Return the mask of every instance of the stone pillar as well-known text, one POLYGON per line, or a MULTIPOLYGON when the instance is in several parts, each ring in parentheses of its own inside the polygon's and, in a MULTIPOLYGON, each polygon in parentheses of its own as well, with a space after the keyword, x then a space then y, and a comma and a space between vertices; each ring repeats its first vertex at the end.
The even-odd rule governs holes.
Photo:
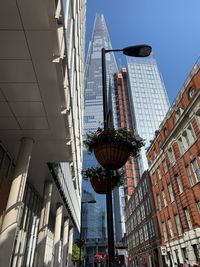
POLYGON ((70 227, 69 236, 68 251, 68 265, 66 266, 71 267, 73 266, 72 259, 72 254, 73 240, 73 228, 72 226, 70 227))
POLYGON ((8 200, 5 213, 3 220, 1 232, 0 237, 0 266, 9 266, 11 258, 17 229, 19 223, 20 213, 22 210, 22 204, 28 171, 30 162, 33 144, 33 140, 29 138, 22 138, 20 148, 14 173, 14 177, 12 182, 8 200))
POLYGON ((63 214, 63 205, 60 203, 57 204, 56 217, 55 225, 54 238, 54 252, 53 267, 57 267, 60 266, 61 262, 60 264, 59 253, 59 249, 61 237, 62 218, 63 214))
POLYGON ((63 267, 67 267, 67 254, 68 244, 69 228, 69 218, 64 218, 64 222, 63 237, 63 267))
POLYGON ((47 236, 48 232, 48 228, 50 209, 51 201, 53 185, 52 182, 48 181, 47 181, 44 186, 43 201, 39 225, 39 229, 38 234, 36 251, 35 264, 34 266, 37 267, 43 267, 44 265, 45 252, 47 236))
POLYGON ((197 263, 196 261, 196 257, 192 246, 190 241, 189 243, 188 241, 187 248, 187 253, 189 262, 191 266, 192 266, 197 263))

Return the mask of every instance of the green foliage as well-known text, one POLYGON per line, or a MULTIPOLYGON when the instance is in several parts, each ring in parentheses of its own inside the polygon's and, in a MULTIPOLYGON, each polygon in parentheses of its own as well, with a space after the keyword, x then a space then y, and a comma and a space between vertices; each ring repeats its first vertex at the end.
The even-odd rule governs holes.
POLYGON ((138 136, 134 135, 134 133, 125 128, 122 128, 118 129, 112 128, 104 129, 98 128, 96 132, 91 132, 87 134, 86 139, 84 142, 84 144, 89 153, 92 153, 94 149, 95 145, 102 144, 106 144, 110 143, 121 144, 127 147, 129 151, 131 156, 137 156, 138 152, 139 152, 141 147, 144 146, 144 140, 138 136))
MULTIPOLYGON (((80 249, 77 245, 76 243, 73 244, 72 253, 72 260, 75 261, 79 261, 80 259, 79 260, 80 253, 80 249)), ((84 259, 84 253, 82 248, 81 250, 81 261, 85 260, 84 259)))
MULTIPOLYGON (((95 179, 99 181, 105 180, 107 179, 107 175, 106 170, 101 167, 95 167, 97 168, 92 167, 82 171, 83 177, 86 180, 90 180, 95 179)), ((121 170, 113 170, 109 171, 109 177, 114 180, 119 182, 118 183, 117 185, 119 186, 124 184, 124 172, 121 170)))

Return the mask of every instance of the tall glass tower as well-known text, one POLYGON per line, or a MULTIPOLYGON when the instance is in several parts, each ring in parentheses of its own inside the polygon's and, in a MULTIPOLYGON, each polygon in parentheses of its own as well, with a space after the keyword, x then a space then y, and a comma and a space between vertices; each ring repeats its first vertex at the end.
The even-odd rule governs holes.
POLYGON ((128 72, 129 86, 129 97, 131 101, 132 117, 134 127, 139 135, 145 140, 145 147, 141 149, 141 161, 140 159, 141 166, 140 170, 142 172, 148 168, 147 159, 146 160, 145 149, 149 146, 151 138, 153 139, 155 132, 164 118, 169 108, 169 102, 164 83, 158 69, 156 62, 152 57, 144 58, 135 58, 127 57, 128 72))
MULTIPOLYGON (((112 49, 111 43, 105 21, 103 15, 97 14, 95 19, 92 38, 89 44, 88 52, 86 61, 85 76, 84 112, 84 134, 91 131, 96 131, 98 127, 103 127, 103 106, 102 83, 101 51, 102 48, 108 49, 112 49)), ((83 191, 92 192, 97 202, 95 205, 90 205, 88 211, 85 210, 83 215, 90 216, 90 220, 83 218, 84 222, 86 222, 84 239, 86 240, 85 247, 86 245, 86 254, 95 256, 93 253, 102 251, 100 244, 106 246, 105 212, 105 196, 94 193, 89 182, 83 181, 83 191), (94 219, 94 216, 99 219, 98 220, 94 219), (100 208, 99 210, 97 207, 97 203, 100 208)), ((113 53, 109 53, 106 57, 107 76, 107 80, 109 84, 109 77, 117 72, 117 64, 113 53)), ((93 166, 97 166, 97 162, 94 155, 88 155, 86 151, 83 151, 83 167, 86 168, 93 166)), ((89 257, 87 263, 89 266, 93 259, 89 257)), ((83 208, 87 209, 87 205, 83 208)))

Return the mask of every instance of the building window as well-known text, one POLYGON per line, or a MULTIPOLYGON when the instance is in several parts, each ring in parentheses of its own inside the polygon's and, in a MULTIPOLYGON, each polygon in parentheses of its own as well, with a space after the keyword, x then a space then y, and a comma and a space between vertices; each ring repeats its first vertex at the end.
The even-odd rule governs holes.
POLYGON ((138 225, 141 221, 141 218, 140 209, 138 209, 137 214, 138 225))
POLYGON ((146 207, 146 211, 147 215, 151 212, 151 207, 150 198, 147 198, 146 202, 145 203, 146 207))
POLYGON ((179 235, 183 234, 182 233, 182 229, 180 221, 178 214, 176 215, 175 216, 175 220, 178 234, 179 235))
POLYGON ((159 211, 163 210, 162 209, 161 202, 160 195, 157 195, 157 202, 159 211))
POLYGON ((135 241, 135 235, 133 233, 132 237, 132 241, 133 247, 134 248, 136 244, 135 241))
POLYGON ((196 203, 197 207, 199 214, 200 212, 200 201, 199 201, 197 202, 196 203))
POLYGON ((168 133, 168 132, 167 128, 164 128, 164 136, 167 137, 168 133))
POLYGON ((136 208, 138 205, 138 201, 139 203, 138 197, 138 193, 136 193, 135 196, 135 202, 136 208))
POLYGON ((186 145, 186 150, 189 146, 190 148, 191 143, 186 130, 184 130, 182 134, 183 138, 183 140, 186 142, 184 142, 186 145))
POLYGON ((131 205, 132 207, 133 212, 135 208, 135 202, 133 197, 131 205))
POLYGON ((143 229, 141 228, 139 231, 140 243, 143 243, 144 239, 143 233, 143 229))
POLYGON ((136 213, 135 214, 134 219, 135 217, 134 227, 136 227, 138 223, 136 213))
POLYGON ((165 208, 167 206, 167 202, 166 195, 164 189, 162 191, 162 195, 164 203, 165 208))
POLYGON ((164 172, 165 173, 166 173, 168 169, 167 168, 166 160, 165 159, 162 161, 164 172))
POLYGON ((136 242, 136 246, 139 245, 139 233, 137 231, 135 235, 136 242))
POLYGON ((196 183, 200 181, 200 169, 198 164, 197 159, 196 159, 191 162, 193 163, 191 163, 195 178, 196 182, 196 183))
POLYGON ((173 151, 173 149, 171 148, 168 149, 168 154, 170 163, 173 163, 175 161, 175 157, 173 151))
POLYGON ((174 236, 174 234, 172 224, 170 219, 168 219, 168 225, 171 238, 175 237, 174 236))
POLYGON ((192 186, 195 184, 192 174, 189 164, 187 167, 186 165, 186 170, 191 187, 192 186))
POLYGON ((189 229, 190 229, 194 228, 192 227, 192 223, 191 219, 190 214, 187 208, 185 209, 184 210, 187 221, 189 229))
POLYGON ((192 126, 190 124, 187 129, 189 139, 191 143, 195 142, 196 138, 196 136, 192 126))
POLYGON ((172 203, 174 200, 174 196, 172 186, 170 183, 168 186, 168 189, 171 201, 172 203))
POLYGON ((198 248, 196 244, 192 245, 194 253, 196 260, 197 261, 198 261, 200 257, 200 253, 198 248))
POLYGON ((190 100, 194 95, 195 93, 195 88, 191 87, 190 87, 188 91, 188 94, 190 100))
POLYGON ((191 125, 190 125, 183 131, 182 136, 182 143, 184 147, 184 151, 185 150, 191 146, 194 142, 196 138, 194 131, 191 125))
POLYGON ((142 221, 145 217, 145 211, 144 204, 142 204, 141 209, 141 213, 142 221))
POLYGON ((141 201, 143 199, 142 190, 141 186, 140 186, 138 191, 139 195, 139 200, 141 201))
POLYGON ((167 242, 167 235, 166 226, 164 222, 162 224, 162 229, 165 242, 166 240, 167 242))
POLYGON ((184 154, 185 150, 185 149, 182 138, 181 136, 180 138, 178 138, 179 149, 181 154, 184 154))
POLYGON ((176 178, 179 190, 179 193, 182 193, 183 191, 183 187, 181 177, 178 175, 176 175, 176 178))
POLYGON ((155 233, 154 228, 154 223, 152 218, 150 221, 150 226, 152 234, 152 237, 155 233))
POLYGON ((147 193, 148 191, 147 181, 146 178, 143 182, 144 192, 147 193))
POLYGON ((157 171, 157 172, 159 180, 163 179, 162 178, 162 177, 159 167, 157 171))
POLYGON ((154 154, 154 158, 158 157, 157 156, 156 150, 155 148, 153 152, 154 154))
POLYGON ((143 226, 144 236, 145 241, 148 240, 149 236, 148 235, 148 231, 147 224, 146 224, 143 226))
POLYGON ((178 265, 180 262, 178 250, 176 250, 178 249, 174 250, 176 257, 178 265))
POLYGON ((177 122, 183 112, 183 109, 178 107, 177 108, 175 118, 175 122, 177 122))

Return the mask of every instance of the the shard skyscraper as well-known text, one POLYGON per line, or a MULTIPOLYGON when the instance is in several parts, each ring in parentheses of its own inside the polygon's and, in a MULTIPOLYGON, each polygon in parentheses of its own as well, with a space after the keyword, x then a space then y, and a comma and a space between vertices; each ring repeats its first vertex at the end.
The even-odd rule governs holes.
MULTIPOLYGON (((84 134, 91 131, 96 131, 98 127, 103 127, 103 105, 102 82, 101 52, 101 48, 112 49, 110 40, 104 17, 103 15, 97 14, 95 19, 92 38, 89 44, 88 52, 86 61, 85 76, 84 110, 84 134)), ((106 241, 105 204, 106 195, 100 195, 96 194, 91 187, 90 182, 83 181, 83 196, 85 199, 84 191, 93 193, 93 195, 97 202, 96 204, 84 204, 83 223, 83 236, 86 241, 85 245, 86 259, 86 264, 88 265, 92 264, 93 260, 94 254, 105 252, 106 241), (87 220, 88 215, 90 213, 91 219, 87 220), (95 216, 99 220, 91 220, 95 216)), ((113 53, 106 54, 107 79, 108 83, 113 74, 117 72, 117 64, 113 53)), ((97 162, 94 155, 88 155, 84 149, 83 154, 83 166, 85 169, 92 166, 97 166, 97 162)))

